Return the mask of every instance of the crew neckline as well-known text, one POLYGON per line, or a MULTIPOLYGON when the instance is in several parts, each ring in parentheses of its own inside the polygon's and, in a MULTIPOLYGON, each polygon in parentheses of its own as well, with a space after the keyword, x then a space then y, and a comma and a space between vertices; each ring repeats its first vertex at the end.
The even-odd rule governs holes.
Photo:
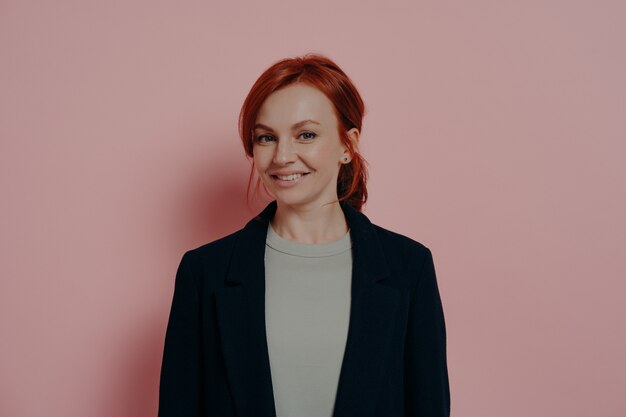
POLYGON ((321 243, 306 243, 289 240, 282 237, 275 231, 270 222, 268 222, 268 227, 267 231, 266 244, 277 251, 292 255, 306 257, 322 257, 336 255, 348 250, 352 247, 351 241, 350 230, 347 231, 346 234, 339 239, 331 242, 321 243))

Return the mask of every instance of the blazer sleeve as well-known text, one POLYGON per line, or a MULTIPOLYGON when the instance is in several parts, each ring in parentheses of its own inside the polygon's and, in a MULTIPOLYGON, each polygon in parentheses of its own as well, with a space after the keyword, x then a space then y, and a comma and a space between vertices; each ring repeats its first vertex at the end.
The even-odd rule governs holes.
POLYGON ((192 273, 190 252, 188 250, 183 256, 177 269, 173 297, 166 331, 160 379, 159 394, 158 417, 195 417, 200 415, 200 358, 200 321, 199 294, 197 284, 192 273))
POLYGON ((446 354, 446 331, 442 304, 439 293, 431 249, 426 248, 426 253, 423 257, 422 264, 417 283, 411 296, 405 350, 405 417, 450 417, 450 395, 446 354))

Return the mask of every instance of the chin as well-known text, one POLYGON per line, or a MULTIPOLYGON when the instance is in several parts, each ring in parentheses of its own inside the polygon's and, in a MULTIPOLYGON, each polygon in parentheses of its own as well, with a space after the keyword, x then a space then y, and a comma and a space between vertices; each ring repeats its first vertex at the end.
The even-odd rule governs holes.
POLYGON ((298 193, 294 193, 286 192, 279 191, 279 192, 273 194, 276 200, 280 203, 291 205, 298 205, 307 203, 312 200, 307 196, 298 195, 298 193))

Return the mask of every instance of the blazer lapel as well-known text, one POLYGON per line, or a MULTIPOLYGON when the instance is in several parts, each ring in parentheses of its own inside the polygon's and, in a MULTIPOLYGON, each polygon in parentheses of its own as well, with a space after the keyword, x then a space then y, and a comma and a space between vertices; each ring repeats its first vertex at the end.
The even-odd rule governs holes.
MULTIPOLYGON (((274 199, 259 215, 249 221, 238 235, 230 261, 225 286, 216 292, 216 305, 221 342, 228 379, 238 416, 276 417, 265 324, 265 242, 268 224, 278 206, 274 199)), ((333 416, 353 416, 366 417, 374 412, 376 395, 381 384, 387 357, 387 348, 399 303, 400 291, 396 288, 378 284, 389 276, 389 268, 373 226, 366 216, 342 201, 340 205, 345 215, 351 234, 353 257, 350 322, 338 386, 333 416)))

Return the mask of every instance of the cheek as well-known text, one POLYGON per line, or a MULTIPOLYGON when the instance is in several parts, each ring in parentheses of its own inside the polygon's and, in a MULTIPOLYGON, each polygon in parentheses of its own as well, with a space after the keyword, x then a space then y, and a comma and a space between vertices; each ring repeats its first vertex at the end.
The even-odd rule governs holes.
POLYGON ((331 172, 339 169, 339 161, 338 156, 341 152, 333 148, 327 147, 321 147, 317 149, 312 149, 310 153, 307 154, 307 158, 305 161, 309 163, 311 167, 315 169, 327 172, 330 174, 331 172))
POLYGON ((256 170, 260 170, 264 169, 267 165, 267 152, 264 152, 264 149, 260 148, 255 148, 253 151, 253 160, 256 170))
MULTIPOLYGON (((332 164, 336 158, 337 152, 335 149, 327 146, 321 146, 319 147, 312 147, 307 149, 306 156, 307 160, 314 164, 318 166, 328 166, 332 164)), ((303 159, 305 157, 303 154, 303 159)))

